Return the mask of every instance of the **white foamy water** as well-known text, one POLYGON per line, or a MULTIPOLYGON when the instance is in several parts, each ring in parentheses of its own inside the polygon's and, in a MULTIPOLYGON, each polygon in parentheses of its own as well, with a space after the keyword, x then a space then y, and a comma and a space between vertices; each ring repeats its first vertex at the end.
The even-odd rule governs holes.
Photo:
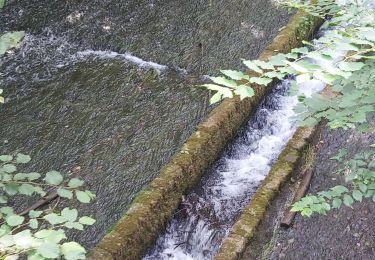
POLYGON ((87 50, 85 51, 81 51, 77 52, 77 56, 78 58, 89 57, 93 57, 105 59, 112 59, 119 58, 137 65, 138 66, 142 68, 151 68, 155 69, 159 73, 167 69, 169 67, 150 61, 146 61, 140 58, 129 53, 126 53, 122 54, 117 52, 109 51, 101 51, 87 50))
MULTIPOLYGON (((269 171, 272 165, 297 128, 295 120, 294 108, 298 101, 297 96, 288 96, 289 81, 284 79, 263 102, 253 118, 248 123, 233 143, 215 163, 192 192, 184 198, 173 218, 169 221, 165 233, 160 235, 155 245, 143 259, 147 260, 166 259, 172 260, 211 259, 218 249, 220 244, 227 234, 242 210, 247 204, 258 187, 269 171)), ((298 85, 298 95, 309 97, 313 94, 323 90, 326 84, 318 80, 310 80, 298 85)), ((343 53, 338 53, 333 61, 314 61, 325 68, 332 67, 338 60, 342 59, 343 53)))
MULTIPOLYGON (((154 68, 159 74, 168 69, 168 66, 151 61, 147 61, 128 52, 122 53, 106 50, 80 50, 81 48, 79 45, 69 42, 65 37, 57 36, 50 32, 46 32, 46 35, 35 35, 27 33, 20 43, 20 47, 18 51, 23 57, 29 56, 36 59, 40 59, 40 63, 48 64, 49 70, 57 69, 72 65, 79 61, 87 59, 118 59, 135 65, 140 68, 154 68)), ((13 55, 13 50, 9 50, 8 57, 13 55)), ((184 71, 177 67, 176 70, 182 73, 184 71)))

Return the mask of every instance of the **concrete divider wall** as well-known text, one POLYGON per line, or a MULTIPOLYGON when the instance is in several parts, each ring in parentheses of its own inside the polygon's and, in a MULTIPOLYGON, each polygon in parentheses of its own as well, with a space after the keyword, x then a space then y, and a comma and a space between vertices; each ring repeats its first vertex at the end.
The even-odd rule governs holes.
POLYGON ((280 155, 267 176, 255 193, 248 204, 232 227, 228 235, 222 243, 217 254, 215 255, 214 260, 234 260, 239 259, 245 250, 248 243, 256 231, 257 226, 259 225, 268 207, 279 190, 281 186, 291 175, 298 164, 304 148, 310 141, 316 129, 306 127, 304 128, 298 128, 297 130, 280 155))
MULTIPOLYGON (((104 260, 108 259, 127 259, 131 260, 140 259, 146 251, 155 241, 158 235, 165 227, 166 223, 180 203, 182 195, 189 191, 200 178, 205 171, 214 161, 230 140, 234 137, 239 129, 257 107, 270 88, 255 86, 255 96, 241 101, 237 98, 225 100, 209 114, 205 121, 198 125, 197 131, 192 134, 183 146, 180 152, 176 154, 168 164, 163 167, 158 177, 153 180, 145 189, 138 194, 128 210, 112 229, 91 251, 88 258, 104 260)), ((319 25, 319 21, 303 13, 298 13, 291 18, 288 24, 262 53, 259 58, 264 60, 278 52, 287 52, 296 47, 300 46, 302 41, 310 38, 319 25)))

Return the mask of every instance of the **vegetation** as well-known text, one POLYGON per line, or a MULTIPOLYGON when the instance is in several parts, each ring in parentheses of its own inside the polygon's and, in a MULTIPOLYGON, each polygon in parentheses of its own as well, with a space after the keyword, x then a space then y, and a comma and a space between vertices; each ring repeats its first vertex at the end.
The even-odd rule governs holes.
MULTIPOLYGON (((313 79, 317 79, 331 86, 333 95, 328 96, 318 93, 314 94, 310 97, 299 96, 300 103, 295 109, 301 125, 314 125, 325 118, 329 127, 346 129, 355 128, 360 131, 368 131, 368 119, 374 114, 375 108, 375 61, 375 17, 374 7, 372 1, 360 0, 317 0, 314 5, 304 0, 283 0, 282 4, 302 10, 312 15, 326 20, 321 28, 326 30, 323 36, 315 40, 315 44, 305 42, 305 47, 293 49, 289 54, 278 54, 265 61, 259 60, 243 60, 243 64, 247 67, 248 72, 229 70, 221 70, 223 76, 211 77, 213 83, 203 85, 207 88, 216 92, 211 99, 211 103, 238 95, 241 99, 253 96, 254 92, 251 84, 267 85, 275 79, 281 80, 290 75, 295 75, 292 80, 291 93, 296 94, 300 84, 313 79)), ((315 196, 307 196, 293 205, 292 211, 300 212, 305 216, 310 216, 314 213, 324 214, 332 208, 338 208, 343 204, 350 207, 355 200, 360 201, 364 198, 371 198, 375 203, 375 169, 374 152, 370 150, 356 155, 345 164, 345 168, 337 171, 344 173, 348 186, 336 186, 327 191, 320 192, 315 196)), ((340 154, 332 159, 341 160, 344 154, 344 149, 340 154)))
POLYGON ((289 6, 299 8, 313 15, 321 17, 330 17, 322 27, 328 29, 323 36, 316 40, 315 45, 305 42, 305 47, 293 49, 289 54, 277 54, 266 61, 256 60, 243 60, 243 63, 251 73, 231 70, 221 70, 223 76, 211 77, 213 83, 203 85, 207 88, 217 92, 211 97, 211 102, 214 103, 224 98, 230 98, 238 94, 241 99, 255 95, 251 84, 268 85, 274 79, 283 79, 290 74, 296 76, 292 82, 292 90, 297 89, 299 84, 312 79, 317 79, 332 85, 336 95, 333 99, 317 94, 310 98, 300 97, 303 102, 296 109, 305 125, 314 125, 324 118, 328 119, 328 124, 333 128, 352 128, 365 123, 370 113, 374 112, 374 104, 375 90, 369 86, 369 75, 368 70, 372 69, 373 63, 365 63, 369 60, 375 59, 375 15, 372 9, 367 7, 365 1, 352 1, 318 0, 316 6, 311 4, 307 1, 292 0, 283 2, 289 6), (318 65, 314 60, 333 63, 335 66, 318 65), (358 71, 366 71, 368 77, 359 79, 358 71))
POLYGON ((81 190, 84 182, 77 178, 72 178, 68 181, 63 182, 63 177, 58 171, 50 171, 45 174, 42 180, 43 175, 36 172, 19 172, 17 168, 27 163, 31 160, 30 156, 19 153, 15 156, 11 155, 4 155, 0 156, 0 176, 1 180, 0 185, 1 192, 0 201, 1 204, 8 204, 12 198, 17 199, 12 204, 19 203, 20 196, 33 196, 34 198, 41 197, 56 191, 59 198, 51 207, 43 210, 38 210, 31 208, 22 212, 18 213, 14 207, 8 206, 4 206, 0 207, 0 255, 1 259, 6 259, 11 256, 17 256, 25 253, 29 259, 34 259, 56 258, 63 256, 67 259, 85 259, 85 249, 76 242, 62 242, 67 238, 64 229, 72 229, 83 230, 84 226, 94 224, 95 220, 89 217, 85 216, 78 218, 78 213, 77 209, 65 207, 61 212, 55 209, 61 198, 72 200, 74 196, 80 203, 88 203, 96 196, 88 190, 81 190))
POLYGON ((331 209, 338 208, 343 204, 350 207, 356 201, 362 202, 363 198, 371 198, 374 203, 375 201, 375 168, 374 149, 365 151, 357 154, 352 158, 345 158, 347 151, 341 148, 339 153, 330 159, 341 162, 345 159, 344 168, 338 169, 336 173, 341 174, 345 176, 345 180, 348 184, 348 187, 340 185, 333 187, 326 191, 322 191, 315 195, 306 196, 292 206, 291 211, 299 212, 304 216, 310 216, 314 213, 325 214, 331 209))

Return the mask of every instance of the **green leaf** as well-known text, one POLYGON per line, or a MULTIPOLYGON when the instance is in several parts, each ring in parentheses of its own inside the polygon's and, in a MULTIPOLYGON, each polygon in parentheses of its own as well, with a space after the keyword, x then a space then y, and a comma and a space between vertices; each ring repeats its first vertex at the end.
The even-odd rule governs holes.
POLYGON ((68 185, 69 188, 77 188, 83 185, 84 183, 85 182, 77 178, 71 178, 73 179, 69 180, 68 185))
POLYGON ((61 229, 57 230, 53 230, 53 233, 52 233, 48 236, 43 239, 51 243, 56 243, 56 244, 61 242, 61 240, 66 239, 65 231, 61 229))
POLYGON ((43 243, 39 246, 36 249, 37 253, 41 255, 46 258, 58 258, 58 257, 60 254, 58 245, 54 243, 50 243, 46 242, 44 243, 43 243))
POLYGON ((35 237, 41 239, 43 239, 54 234, 57 231, 53 230, 49 229, 50 230, 44 229, 42 230, 41 230, 35 233, 35 237))
POLYGON ((23 153, 18 153, 16 157, 16 162, 18 163, 25 164, 31 161, 31 157, 29 155, 21 154, 23 153))
POLYGON ((30 172, 32 173, 28 173, 27 176, 28 180, 31 181, 39 179, 41 176, 41 174, 36 172, 30 172))
POLYGON ((340 185, 333 187, 330 189, 339 195, 341 195, 341 194, 349 191, 345 186, 340 185))
POLYGON ((283 66, 285 65, 285 61, 287 60, 285 56, 285 54, 279 53, 275 55, 270 58, 268 62, 270 65, 277 66, 283 66))
POLYGON ((336 77, 334 75, 320 71, 317 71, 313 73, 313 75, 315 78, 320 80, 327 84, 332 84, 336 79, 336 77))
POLYGON ((24 32, 22 31, 14 32, 8 32, 0 36, 0 56, 2 56, 7 50, 12 48, 17 47, 18 43, 24 36, 24 32))
POLYGON ((71 229, 83 230, 84 226, 83 228, 83 225, 77 222, 66 222, 64 225, 66 228, 71 229))
POLYGON ((267 85, 272 82, 272 79, 268 78, 252 77, 251 77, 249 81, 251 83, 255 83, 259 85, 267 85))
POLYGON ((14 215, 14 211, 12 207, 6 206, 5 207, 1 207, 0 209, 0 213, 7 215, 14 215))
POLYGON ((16 171, 17 169, 15 165, 11 164, 6 164, 2 166, 2 170, 7 173, 12 173, 16 171))
POLYGON ((30 260, 44 260, 46 259, 35 251, 37 250, 31 250, 33 251, 29 251, 27 255, 27 259, 30 260))
POLYGON ((45 196, 46 194, 46 193, 41 187, 37 186, 34 187, 36 193, 37 193, 41 196, 45 196))
POLYGON ((74 260, 81 259, 85 259, 85 256, 86 252, 84 248, 77 243, 75 242, 68 242, 61 245, 61 251, 64 256, 67 260, 74 260))
POLYGON ((89 190, 85 190, 85 193, 91 198, 89 199, 94 199, 96 196, 94 193, 89 190))
POLYGON ((18 192, 19 185, 18 185, 14 183, 8 183, 10 184, 5 184, 4 187, 6 193, 11 196, 16 195, 18 192))
POLYGON ((322 207, 325 211, 329 211, 331 208, 329 204, 325 202, 323 204, 322 202, 322 207))
POLYGON ((0 196, 0 203, 3 204, 8 202, 8 197, 6 196, 0 196))
POLYGON ((29 184, 22 184, 19 188, 18 190, 20 194, 26 195, 28 196, 32 195, 35 191, 35 190, 34 186, 33 186, 29 184))
POLYGON ((48 171, 44 179, 47 183, 53 185, 59 185, 63 181, 63 177, 62 176, 59 172, 55 171, 48 171))
POLYGON ((9 155, 1 155, 0 157, 0 161, 5 162, 9 162, 13 160, 13 156, 9 155))
POLYGON ((344 71, 356 71, 362 69, 365 64, 361 62, 340 62, 339 64, 339 68, 344 71))
POLYGON ((65 234, 63 230, 44 229, 35 233, 35 237, 41 239, 42 239, 51 243, 60 243, 61 240, 66 238, 65 234))
POLYGON ((2 9, 3 8, 5 4, 5 0, 0 0, 0 9, 2 9))
POLYGON ((78 213, 77 209, 73 209, 65 208, 61 211, 61 215, 64 219, 65 217, 65 220, 69 222, 73 222, 77 219, 78 215, 78 213))
POLYGON ((359 186, 360 191, 363 193, 365 193, 367 190, 367 185, 363 183, 360 183, 359 186))
POLYGON ((80 202, 85 203, 89 203, 91 199, 89 195, 86 192, 80 191, 79 190, 75 192, 77 198, 80 202))
POLYGON ((60 197, 65 198, 72 199, 73 195, 73 192, 72 191, 61 188, 58 188, 57 191, 57 193, 60 197))
POLYGON ((29 217, 32 218, 36 218, 40 216, 43 212, 44 211, 40 211, 30 210, 29 213, 29 217))
POLYGON ((201 86, 203 86, 210 90, 217 91, 225 98, 225 97, 229 97, 229 98, 233 97, 233 94, 231 90, 226 87, 218 86, 220 85, 210 84, 205 84, 201 86))
POLYGON ((340 206, 342 205, 342 200, 338 198, 334 198, 332 201, 332 207, 337 209, 341 207, 340 206))
POLYGON ((25 173, 18 173, 16 174, 15 174, 13 178, 15 182, 16 181, 19 181, 27 179, 27 174, 25 173))
POLYGON ((22 231, 17 233, 13 236, 15 244, 19 249, 28 249, 32 247, 35 242, 34 238, 32 237, 31 232, 29 229, 26 229, 22 231))
POLYGON ((0 243, 3 248, 7 248, 7 247, 9 248, 15 244, 14 239, 14 237, 15 236, 7 234, 9 235, 6 235, 2 237, 0 237, 0 243))
POLYGON ((343 198, 343 201, 346 206, 351 207, 351 206, 353 203, 354 202, 351 196, 347 194, 345 194, 343 198))
POLYGON ((234 92, 235 94, 239 95, 241 100, 248 97, 252 97, 253 96, 255 92, 254 91, 251 87, 245 85, 241 85, 239 86, 238 86, 234 92))
POLYGON ((225 86, 230 88, 234 88, 238 85, 237 84, 235 81, 227 79, 228 78, 222 77, 210 77, 210 78, 214 83, 225 86))
POLYGON ((259 60, 254 60, 253 63, 261 68, 265 70, 273 70, 275 69, 273 65, 267 62, 259 60))
POLYGON ((303 65, 298 62, 293 62, 285 61, 285 63, 292 67, 294 69, 298 72, 303 73, 309 73, 309 69, 305 68, 303 65))
POLYGON ((30 228, 35 229, 39 228, 38 227, 38 221, 35 219, 31 219, 29 222, 29 224, 30 228))
POLYGON ((345 51, 343 50, 349 51, 353 50, 354 51, 358 51, 358 47, 357 47, 354 45, 349 43, 339 42, 340 43, 336 43, 336 47, 338 50, 342 50, 345 51))
POLYGON ((95 219, 89 218, 91 217, 84 216, 79 219, 79 223, 80 223, 84 225, 92 225, 96 222, 95 219))
POLYGON ((249 80, 249 76, 240 71, 230 70, 221 70, 221 74, 222 73, 226 76, 234 80, 241 80, 246 79, 244 80, 249 80))
POLYGON ((303 47, 299 48, 295 48, 291 50, 291 52, 303 54, 307 54, 309 51, 307 47, 303 47))
POLYGON ((7 174, 3 173, 1 177, 2 177, 2 181, 5 182, 10 182, 11 181, 13 176, 11 174, 7 174))
POLYGON ((315 60, 328 61, 332 61, 332 57, 318 52, 312 52, 306 55, 306 56, 315 60))
POLYGON ((214 104, 220 101, 221 100, 223 95, 220 93, 218 92, 214 94, 210 99, 210 104, 214 104))
POLYGON ((52 225, 54 225, 62 223, 66 221, 64 217, 60 216, 55 213, 51 213, 47 215, 42 218, 46 220, 52 225))
POLYGON ((2 224, 0 227, 0 237, 4 237, 3 236, 10 233, 11 232, 11 228, 7 225, 6 224, 2 224))
POLYGON ((264 76, 270 78, 276 78, 281 80, 282 79, 287 75, 284 73, 283 73, 272 71, 265 73, 264 76))
POLYGON ((310 117, 309 117, 305 119, 300 123, 304 126, 314 126, 318 124, 319 122, 316 118, 310 117))
POLYGON ((243 64, 249 68, 249 69, 261 74, 262 72, 263 74, 263 70, 262 70, 252 61, 248 60, 244 60, 241 62, 245 63, 243 64))
POLYGON ((361 202, 362 200, 363 194, 358 190, 354 190, 352 193, 353 198, 356 200, 361 202))
POLYGON ((11 216, 7 216, 6 219, 7 224, 12 227, 17 226, 22 224, 25 218, 23 216, 13 215, 9 215, 11 216))
POLYGON ((310 217, 312 215, 313 211, 309 208, 306 208, 301 211, 301 215, 304 216, 310 217))

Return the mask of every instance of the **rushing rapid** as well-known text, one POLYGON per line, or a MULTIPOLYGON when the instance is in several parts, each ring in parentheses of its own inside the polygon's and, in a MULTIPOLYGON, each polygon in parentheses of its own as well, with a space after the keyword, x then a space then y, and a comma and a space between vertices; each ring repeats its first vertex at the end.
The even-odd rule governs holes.
MULTIPOLYGON (((218 249, 222 241, 237 218, 269 171, 272 165, 296 129, 296 115, 293 110, 298 101, 297 96, 289 96, 290 80, 286 79, 276 86, 269 95, 265 98, 255 114, 243 128, 236 139, 224 152, 193 191, 189 195, 185 196, 174 216, 168 223, 165 233, 158 238, 155 245, 144 258, 144 260, 163 259, 189 260, 194 259, 211 259, 218 249)), ((326 84, 318 80, 310 80, 298 85, 298 94, 309 97, 314 93, 320 92, 326 84)), ((314 61, 320 65, 331 66, 343 55, 338 53, 332 62, 314 61)))

